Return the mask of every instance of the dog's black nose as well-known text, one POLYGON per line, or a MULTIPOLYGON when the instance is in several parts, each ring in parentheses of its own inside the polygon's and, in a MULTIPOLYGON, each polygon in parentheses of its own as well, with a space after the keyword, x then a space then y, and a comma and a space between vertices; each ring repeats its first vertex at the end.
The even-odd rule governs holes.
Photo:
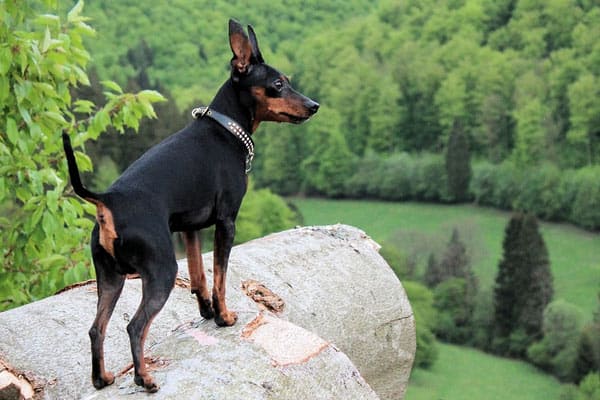
POLYGON ((311 100, 307 105, 307 107, 311 113, 311 114, 315 114, 318 110, 320 106, 320 104, 316 102, 311 100))

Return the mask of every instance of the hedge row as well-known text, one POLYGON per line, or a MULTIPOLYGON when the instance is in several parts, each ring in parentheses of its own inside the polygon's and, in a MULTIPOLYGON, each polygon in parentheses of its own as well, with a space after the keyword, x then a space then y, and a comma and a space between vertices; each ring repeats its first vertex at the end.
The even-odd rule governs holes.
MULTIPOLYGON (((470 184, 470 199, 478 204, 508 210, 518 210, 533 213, 542 219, 552 221, 567 221, 584 228, 592 230, 600 230, 600 166, 591 166, 576 170, 561 170, 550 164, 544 164, 534 167, 522 168, 508 161, 498 164, 486 162, 477 162, 472 164, 472 176, 470 184)), ((404 153, 399 153, 385 158, 372 154, 366 156, 353 167, 354 172, 348 180, 340 197, 380 199, 390 201, 419 201, 448 203, 454 201, 447 189, 447 180, 444 155, 432 154, 415 155, 404 153)))
POLYGON ((567 221, 584 228, 592 230, 600 230, 600 166, 591 166, 576 170, 559 170, 555 165, 545 164, 532 168, 522 169, 509 162, 496 165, 485 162, 474 164, 470 190, 476 203, 503 209, 528 211, 543 219, 553 221, 567 221))

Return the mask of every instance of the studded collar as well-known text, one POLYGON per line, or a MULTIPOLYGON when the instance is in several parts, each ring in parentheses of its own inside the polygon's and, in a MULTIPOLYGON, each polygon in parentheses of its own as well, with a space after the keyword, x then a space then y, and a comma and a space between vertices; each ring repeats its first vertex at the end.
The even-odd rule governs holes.
POLYGON ((245 169, 246 175, 252 170, 252 163, 254 156, 254 144, 249 134, 234 120, 227 116, 207 107, 197 107, 192 110, 191 114, 196 119, 200 119, 204 117, 209 117, 217 122, 227 130, 243 144, 247 151, 245 169))

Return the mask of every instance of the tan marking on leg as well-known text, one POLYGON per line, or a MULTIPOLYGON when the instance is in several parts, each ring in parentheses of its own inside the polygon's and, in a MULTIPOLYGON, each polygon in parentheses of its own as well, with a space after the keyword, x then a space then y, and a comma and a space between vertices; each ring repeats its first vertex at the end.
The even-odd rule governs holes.
POLYGON ((96 203, 97 210, 96 219, 100 227, 99 232, 99 243, 110 255, 114 257, 114 241, 118 236, 115 228, 113 215, 110 209, 106 205, 101 202, 96 203))
POLYGON ((204 271, 203 261, 201 253, 201 242, 196 232, 185 232, 183 236, 185 244, 188 263, 188 267, 190 278, 191 289, 192 293, 198 293, 203 298, 209 298, 209 292, 207 288, 207 283, 204 271))
POLYGON ((148 372, 148 368, 146 362, 147 360, 143 353, 145 353, 144 348, 148 333, 151 325, 153 321, 154 317, 149 319, 142 333, 140 344, 141 351, 140 356, 140 364, 138 369, 137 374, 141 378, 143 382, 143 386, 148 392, 153 393, 159 390, 159 385, 155 381, 152 375, 148 372))
POLYGON ((228 310, 226 303, 226 275, 223 271, 220 265, 215 262, 214 269, 213 298, 213 307, 215 311, 215 322, 220 326, 231 326, 235 324, 237 320, 237 313, 228 310))
POLYGON ((190 284, 191 292, 196 295, 201 316, 206 319, 211 319, 214 315, 209 291, 207 286, 207 282, 204 270, 203 261, 201 251, 201 243, 200 238, 197 232, 184 232, 183 237, 185 244, 188 263, 188 267, 190 278, 190 284))

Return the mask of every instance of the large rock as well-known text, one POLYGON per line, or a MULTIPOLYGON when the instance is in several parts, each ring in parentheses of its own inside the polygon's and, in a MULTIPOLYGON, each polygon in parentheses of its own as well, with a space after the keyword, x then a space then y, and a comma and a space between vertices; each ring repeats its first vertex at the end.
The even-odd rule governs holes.
MULTIPOLYGON (((411 309, 401 284, 378 253, 378 246, 361 231, 347 226, 337 226, 301 228, 271 235, 234 248, 230 260, 227 297, 229 307, 239 313, 238 323, 232 328, 217 328, 213 321, 205 321, 199 315, 196 301, 187 288, 187 267, 184 259, 180 263, 180 278, 166 305, 152 325, 147 342, 147 360, 161 388, 153 399, 322 399, 402 399, 415 353, 415 327, 411 309)), ((59 399, 81 398, 108 399, 127 394, 127 398, 148 398, 147 394, 133 384, 130 353, 126 327, 141 298, 140 280, 134 279, 127 282, 108 329, 105 348, 107 367, 118 374, 115 384, 98 392, 90 383, 90 353, 87 332, 95 314, 96 288, 94 283, 73 288, 58 295, 0 314, 0 394, 4 373, 7 393, 18 388, 35 391, 38 398, 59 399), (30 381, 31 387, 25 388, 25 380, 30 381)), ((204 254, 208 276, 212 271, 212 255, 204 254)))

